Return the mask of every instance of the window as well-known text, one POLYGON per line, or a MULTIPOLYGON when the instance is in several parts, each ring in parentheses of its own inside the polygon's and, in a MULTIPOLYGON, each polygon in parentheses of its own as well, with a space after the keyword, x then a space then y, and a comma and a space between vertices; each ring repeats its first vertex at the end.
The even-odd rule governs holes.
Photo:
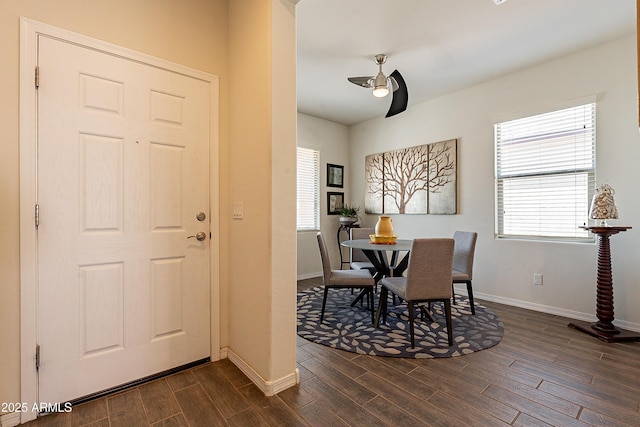
POLYGON ((319 230, 320 226, 319 221, 320 210, 319 185, 320 180, 319 161, 319 150, 297 147, 297 231, 312 230, 319 230))
POLYGON ((588 232, 578 227, 587 223, 590 202, 595 186, 595 103, 583 105, 496 124, 495 129, 496 163, 496 233, 499 238, 524 238, 537 239, 593 241, 588 232))

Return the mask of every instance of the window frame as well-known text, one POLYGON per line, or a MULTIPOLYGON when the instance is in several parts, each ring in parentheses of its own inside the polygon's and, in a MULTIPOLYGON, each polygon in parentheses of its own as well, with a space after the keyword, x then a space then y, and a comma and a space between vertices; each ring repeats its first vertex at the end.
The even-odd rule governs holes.
POLYGON ((297 232, 314 231, 319 231, 321 218, 320 208, 320 150, 316 148, 297 146, 296 181, 297 186, 296 195, 296 226, 297 232), (305 171, 304 182, 306 184, 301 186, 301 172, 300 168, 302 159, 300 158, 301 152, 307 152, 307 154, 312 154, 313 158, 303 159, 312 167, 312 171, 305 171), (303 211, 300 203, 313 206, 313 214, 309 214, 307 219, 301 227, 301 212, 303 211), (310 191, 302 201, 301 199, 300 188, 310 191))
MULTIPOLYGON (((546 241, 580 243, 594 243, 595 237, 579 227, 588 223, 589 205, 596 188, 596 105, 595 96, 528 114, 497 120, 494 124, 494 200, 494 235, 496 239, 514 239, 532 241, 546 241), (568 225, 553 232, 553 226, 545 225, 543 219, 537 227, 522 226, 518 228, 517 219, 524 220, 533 213, 547 208, 543 194, 556 196, 563 193, 551 191, 556 188, 561 188, 573 197, 567 199, 556 197, 564 205, 556 222, 573 222, 576 228, 572 230, 568 225), (564 122, 574 124, 569 128, 554 128, 555 120, 566 118, 569 113, 574 113, 575 117, 564 122), (505 204, 521 208, 524 213, 505 218, 505 204), (504 193, 510 183, 520 197, 515 199, 504 193), (570 165, 570 156, 551 156, 550 154, 570 152, 574 150, 577 154, 570 165), (531 189, 531 199, 526 201, 527 187, 531 189), (574 209, 573 218, 566 214, 574 209), (509 153, 510 144, 515 148, 509 153), (526 131, 519 133, 523 126, 526 131), (517 148, 519 143, 525 148, 517 148)), ((536 219, 543 216, 532 214, 536 219)))

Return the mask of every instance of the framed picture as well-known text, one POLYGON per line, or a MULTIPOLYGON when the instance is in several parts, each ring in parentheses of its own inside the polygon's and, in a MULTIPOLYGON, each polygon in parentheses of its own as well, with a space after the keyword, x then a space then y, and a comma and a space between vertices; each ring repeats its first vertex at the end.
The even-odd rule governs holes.
POLYGON ((365 156, 365 213, 372 214, 457 214, 457 139, 443 141, 405 148, 365 156))
POLYGON ((327 215, 339 215, 344 203, 344 193, 340 192, 327 192, 327 215))
POLYGON ((343 188, 343 175, 344 167, 340 165, 331 164, 327 164, 327 187, 336 187, 343 188))

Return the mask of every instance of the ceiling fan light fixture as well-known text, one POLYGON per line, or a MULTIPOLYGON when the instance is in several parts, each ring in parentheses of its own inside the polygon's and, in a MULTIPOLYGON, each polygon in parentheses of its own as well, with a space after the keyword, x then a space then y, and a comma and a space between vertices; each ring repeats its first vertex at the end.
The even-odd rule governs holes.
POLYGON ((375 78, 373 84, 373 96, 380 98, 387 96, 389 93, 389 83, 387 77, 380 71, 375 78))
POLYGON ((382 98, 388 95, 389 94, 389 90, 388 87, 384 86, 380 86, 382 87, 377 87, 373 89, 373 94, 375 97, 382 98))

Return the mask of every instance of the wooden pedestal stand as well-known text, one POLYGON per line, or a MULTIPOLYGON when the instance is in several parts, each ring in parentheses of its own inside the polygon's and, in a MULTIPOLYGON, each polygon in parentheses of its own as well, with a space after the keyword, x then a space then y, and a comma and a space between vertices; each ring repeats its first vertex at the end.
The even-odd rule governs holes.
POLYGON ((350 257, 345 261, 343 257, 342 248, 340 238, 340 234, 343 230, 347 235, 347 240, 350 239, 350 228, 358 228, 361 226, 358 224, 348 224, 340 223, 337 232, 337 240, 338 250, 340 257, 340 269, 343 269, 344 264, 350 264, 350 257))
POLYGON ((597 322, 593 323, 578 321, 571 322, 568 326, 576 329, 607 342, 635 341, 640 339, 640 333, 633 332, 620 329, 613 325, 614 315, 613 286, 609 237, 632 228, 627 226, 595 226, 591 227, 585 226, 583 228, 599 236, 598 238, 597 294, 596 309, 597 322))

